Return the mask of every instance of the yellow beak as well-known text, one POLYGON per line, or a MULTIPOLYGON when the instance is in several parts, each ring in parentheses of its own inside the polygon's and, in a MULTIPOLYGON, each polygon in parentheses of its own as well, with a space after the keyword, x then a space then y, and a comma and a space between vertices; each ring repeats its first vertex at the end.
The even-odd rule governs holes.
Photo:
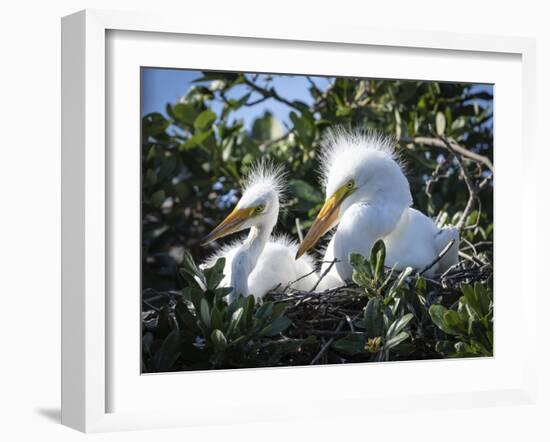
POLYGON ((339 209, 342 202, 347 195, 346 188, 344 187, 334 193, 330 198, 326 200, 319 213, 316 219, 310 228, 306 236, 300 246, 296 255, 296 259, 300 258, 303 254, 313 247, 318 241, 332 226, 339 216, 339 209))
POLYGON ((201 241, 201 245, 205 245, 220 238, 235 232, 239 231, 243 223, 251 216, 254 211, 254 208, 243 209, 235 208, 230 214, 201 241))

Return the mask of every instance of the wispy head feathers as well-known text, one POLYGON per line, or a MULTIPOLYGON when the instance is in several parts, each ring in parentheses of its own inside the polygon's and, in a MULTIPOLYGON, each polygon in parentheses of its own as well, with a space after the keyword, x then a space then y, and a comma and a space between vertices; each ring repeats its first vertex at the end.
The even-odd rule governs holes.
POLYGON ((366 129, 350 129, 339 126, 334 128, 328 129, 325 133, 321 142, 320 161, 321 166, 320 173, 322 183, 325 188, 329 180, 329 176, 330 172, 337 162, 347 162, 354 164, 370 151, 377 151, 383 153, 402 166, 402 162, 396 152, 396 140, 392 137, 385 136, 377 132, 366 129))
POLYGON ((243 185, 243 194, 251 189, 257 190, 265 189, 274 191, 277 195, 280 202, 284 201, 287 185, 287 173, 284 166, 275 163, 268 159, 262 158, 251 165, 243 185))

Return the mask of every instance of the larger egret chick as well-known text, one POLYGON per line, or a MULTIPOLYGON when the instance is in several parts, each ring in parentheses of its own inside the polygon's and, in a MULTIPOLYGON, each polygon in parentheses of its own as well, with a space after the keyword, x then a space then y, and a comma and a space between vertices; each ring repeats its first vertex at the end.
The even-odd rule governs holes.
POLYGON ((324 269, 334 258, 338 260, 326 277, 327 281, 321 287, 334 286, 351 279, 352 268, 349 262, 349 253, 356 252, 368 257, 375 242, 381 238, 386 244, 386 266, 395 266, 399 269, 409 266, 421 270, 433 262, 450 241, 454 240, 452 247, 426 274, 431 275, 444 271, 458 261, 458 230, 451 228, 439 229, 432 220, 412 207, 412 198, 409 184, 396 155, 393 140, 370 132, 359 131, 353 132, 339 129, 331 132, 325 138, 320 156, 322 181, 326 195, 325 203, 303 241, 297 253, 298 257, 315 245, 321 236, 334 227, 339 226, 329 243, 324 258, 324 269))
POLYGON ((244 230, 249 230, 247 237, 226 245, 207 260, 206 266, 212 265, 218 258, 225 257, 224 278, 220 285, 234 288, 229 297, 230 302, 240 294, 247 295, 252 294, 257 298, 261 298, 269 291, 279 285, 285 286, 299 279, 292 287, 298 289, 311 289, 317 280, 312 259, 308 254, 295 261, 295 256, 298 250, 298 245, 285 236, 272 237, 272 232, 277 222, 279 210, 279 202, 285 191, 285 174, 282 167, 263 161, 253 165, 244 185, 242 196, 233 211, 202 241, 204 245, 227 235, 244 230))

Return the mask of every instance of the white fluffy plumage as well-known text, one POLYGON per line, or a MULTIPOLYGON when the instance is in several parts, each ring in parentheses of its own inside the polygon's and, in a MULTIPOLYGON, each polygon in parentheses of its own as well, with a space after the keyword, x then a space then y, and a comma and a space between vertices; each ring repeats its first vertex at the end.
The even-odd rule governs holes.
POLYGON ((294 258, 299 246, 286 235, 273 236, 272 232, 277 222, 280 202, 285 197, 286 183, 286 174, 282 166, 261 160, 252 166, 244 183, 242 196, 233 212, 213 231, 215 239, 236 232, 249 229, 247 236, 228 243, 207 259, 203 265, 209 267, 220 257, 225 257, 224 278, 220 285, 234 288, 230 296, 230 301, 240 294, 247 295, 252 294, 257 298, 261 298, 269 291, 279 285, 284 287, 297 280, 292 286, 293 288, 310 290, 317 280, 313 259, 308 255, 304 255, 298 261, 294 258), (241 220, 235 225, 234 217, 241 220))
POLYGON ((320 168, 319 173, 323 187, 327 189, 331 183, 331 179, 344 174, 336 172, 339 170, 345 171, 350 168, 350 165, 361 163, 367 160, 369 155, 373 152, 378 152, 392 159, 403 171, 404 167, 404 162, 397 153, 396 146, 396 140, 392 137, 384 136, 378 133, 368 129, 359 129, 353 130, 339 126, 326 130, 321 141, 321 148, 319 154, 319 158, 320 168))
MULTIPOLYGON (((308 253, 297 260, 293 259, 298 249, 298 244, 286 235, 274 235, 267 242, 254 267, 248 276, 248 284, 249 290, 257 299, 261 299, 268 292, 279 285, 284 288, 293 281, 301 279, 290 286, 299 290, 311 290, 319 278, 315 270, 315 262, 308 253), (305 278, 299 279, 308 274, 305 278)), ((224 245, 204 262, 204 267, 210 267, 221 257, 225 257, 224 278, 219 285, 223 287, 232 287, 239 284, 232 282, 232 264, 237 253, 246 241, 246 236, 224 245)))
POLYGON ((432 263, 449 242, 454 240, 453 245, 441 260, 428 271, 428 275, 442 272, 458 261, 459 231, 453 227, 438 228, 433 220, 412 207, 412 198, 408 181, 403 171, 403 164, 396 152, 395 140, 370 131, 337 129, 331 131, 325 136, 320 156, 321 165, 320 174, 326 197, 325 205, 304 241, 306 250, 325 232, 338 226, 327 247, 321 274, 327 268, 327 261, 338 260, 322 283, 321 288, 334 287, 351 278, 352 269, 349 260, 349 254, 354 251, 368 257, 372 247, 377 240, 382 239, 386 246, 386 265, 400 269, 410 266, 419 270, 432 263))
POLYGON ((259 194, 272 191, 276 194, 280 206, 286 200, 287 178, 287 173, 283 165, 277 164, 268 159, 261 159, 252 163, 244 180, 242 191, 243 196, 248 193, 255 193, 259 194))

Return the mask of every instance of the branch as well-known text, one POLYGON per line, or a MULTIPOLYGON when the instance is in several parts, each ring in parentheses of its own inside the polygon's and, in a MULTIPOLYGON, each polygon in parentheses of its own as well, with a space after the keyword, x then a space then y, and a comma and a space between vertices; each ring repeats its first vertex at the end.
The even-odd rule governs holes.
MULTIPOLYGON (((469 196, 466 205, 456 226, 460 230, 464 230, 468 217, 474 208, 475 202, 479 200, 478 195, 481 190, 486 186, 489 180, 486 178, 479 184, 474 183, 465 168, 461 160, 461 157, 467 158, 475 162, 481 172, 480 164, 486 165, 493 175, 494 171, 492 162, 486 157, 471 151, 460 145, 453 140, 449 138, 433 133, 433 138, 426 137, 402 138, 401 141, 405 143, 422 144, 428 146, 442 148, 448 151, 456 160, 462 176, 466 184, 469 196)), ((429 197, 429 191, 428 186, 426 191, 429 197)))
POLYGON ((302 243, 303 241, 303 235, 301 227, 300 220, 297 216, 295 219, 295 223, 298 237, 299 238, 299 242, 302 243))
POLYGON ((304 330, 304 332, 308 335, 318 336, 323 337, 341 337, 353 335, 356 336, 364 336, 363 332, 338 331, 323 330, 311 329, 313 330, 304 330))
POLYGON ((262 97, 254 101, 245 103, 245 106, 249 107, 254 106, 261 103, 261 102, 265 101, 271 97, 262 97))
POLYGON ((467 203, 465 208, 456 226, 461 231, 464 227, 468 217, 472 211, 476 202, 479 189, 471 180, 464 167, 457 153, 453 147, 448 139, 442 136, 438 136, 439 140, 442 142, 457 161, 468 190, 469 195, 467 203))
POLYGON ((301 114, 302 110, 295 105, 290 101, 282 97, 277 93, 273 87, 269 89, 259 86, 244 76, 244 83, 248 86, 253 90, 268 98, 273 98, 300 112, 301 114))
POLYGON ((400 141, 406 144, 422 144, 427 146, 440 148, 446 150, 450 149, 454 153, 470 159, 484 165, 494 174, 494 167, 489 158, 471 151, 452 140, 441 137, 434 138, 426 137, 419 137, 409 138, 403 137, 400 141))
POLYGON ((320 96, 322 96, 322 92, 317 86, 310 76, 306 76, 307 81, 310 83, 311 87, 315 90, 317 95, 320 96))
POLYGON ((313 292, 314 292, 322 280, 328 273, 336 262, 338 261, 336 257, 334 260, 332 260, 330 264, 327 268, 322 274, 311 290, 313 292))
MULTIPOLYGON (((290 288, 296 283, 306 278, 311 275, 316 273, 316 270, 314 269, 308 273, 301 276, 295 280, 287 284, 283 290, 282 293, 286 293, 286 291, 290 288)), ((281 284, 280 284, 272 290, 274 292, 279 288, 281 284)))
POLYGON ((273 145, 281 141, 282 141, 290 135, 291 131, 289 131, 279 137, 275 138, 276 139, 269 140, 259 145, 258 148, 261 152, 263 152, 273 145))
POLYGON ((314 113, 315 112, 319 111, 328 100, 328 98, 330 94, 334 88, 334 83, 329 84, 329 85, 312 106, 310 110, 314 113))
MULTIPOLYGON (((319 352, 313 359, 310 363, 310 365, 315 365, 329 348, 335 340, 336 336, 332 336, 321 349, 319 352)), ((344 320, 341 320, 338 326, 335 331, 335 333, 336 333, 340 332, 344 324, 344 320)))
POLYGON ((455 241, 454 239, 450 241, 449 242, 445 247, 432 262, 422 269, 422 271, 417 275, 421 276, 422 275, 430 269, 438 262, 442 259, 444 255, 448 252, 453 245, 455 241))

